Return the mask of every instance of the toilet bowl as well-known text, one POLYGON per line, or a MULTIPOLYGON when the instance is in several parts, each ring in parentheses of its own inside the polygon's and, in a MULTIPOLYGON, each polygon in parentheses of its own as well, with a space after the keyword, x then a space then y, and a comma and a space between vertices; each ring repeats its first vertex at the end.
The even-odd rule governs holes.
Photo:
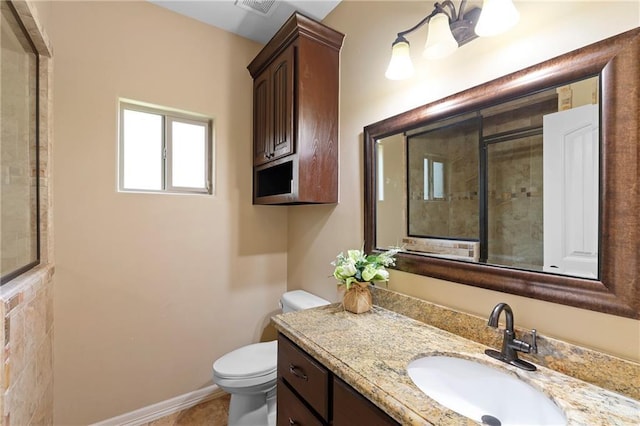
MULTIPOLYGON (((228 423, 229 426, 275 426, 276 420, 277 343, 276 341, 252 344, 236 349, 224 355, 215 361, 213 365, 213 380, 221 389, 231 394, 228 423)), ((302 290, 294 290, 283 294, 280 303, 283 313, 301 310, 326 305, 331 302, 302 290)))

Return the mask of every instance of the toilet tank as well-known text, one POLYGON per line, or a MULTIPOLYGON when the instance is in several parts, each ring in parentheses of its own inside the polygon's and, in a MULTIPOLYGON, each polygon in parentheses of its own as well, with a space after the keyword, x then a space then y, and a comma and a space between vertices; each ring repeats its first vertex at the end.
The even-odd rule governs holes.
POLYGON ((280 303, 283 313, 302 310, 327 305, 332 303, 320 297, 303 290, 295 290, 284 293, 282 296, 280 303))

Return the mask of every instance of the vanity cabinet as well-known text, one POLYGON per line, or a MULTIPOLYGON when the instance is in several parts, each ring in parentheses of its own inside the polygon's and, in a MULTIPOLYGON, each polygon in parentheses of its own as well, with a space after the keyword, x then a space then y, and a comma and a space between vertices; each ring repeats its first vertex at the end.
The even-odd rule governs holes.
POLYGON ((394 420, 383 411, 368 400, 347 384, 338 378, 334 376, 333 381, 333 425, 338 426, 363 425, 400 425, 394 420))
POLYGON ((338 114, 339 92, 339 56, 344 35, 299 13, 294 13, 247 67, 254 81, 253 94, 253 204, 266 204, 336 203, 338 199, 338 114))
POLYGON ((278 340, 277 425, 282 426, 332 425, 337 426, 346 426, 360 424, 371 426, 400 425, 376 406, 346 383, 334 375, 325 367, 283 335, 279 333, 278 340))

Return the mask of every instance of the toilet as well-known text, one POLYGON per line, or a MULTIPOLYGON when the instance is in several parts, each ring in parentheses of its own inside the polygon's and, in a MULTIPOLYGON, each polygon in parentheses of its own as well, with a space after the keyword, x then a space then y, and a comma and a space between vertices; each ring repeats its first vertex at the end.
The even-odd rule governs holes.
MULTIPOLYGON (((276 426, 276 390, 277 368, 277 341, 252 344, 236 349, 224 355, 215 361, 213 365, 213 380, 221 389, 231 394, 228 423, 229 426, 276 426)), ((294 290, 283 294, 280 301, 280 305, 283 313, 302 310, 330 304, 330 302, 317 296, 302 290, 294 290)))

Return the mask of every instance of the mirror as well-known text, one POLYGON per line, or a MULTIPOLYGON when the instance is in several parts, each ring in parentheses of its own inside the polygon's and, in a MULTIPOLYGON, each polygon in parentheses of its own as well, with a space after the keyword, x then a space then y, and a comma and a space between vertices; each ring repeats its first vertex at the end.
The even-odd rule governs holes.
POLYGON ((640 318, 639 241, 638 139, 639 133, 640 29, 635 29, 510 75, 379 122, 364 128, 365 160, 365 249, 369 252, 402 245, 406 251, 398 255, 397 269, 409 272, 633 318, 640 318))
POLYGON ((378 213, 376 225, 377 247, 402 246, 408 251, 442 257, 596 279, 598 275, 598 168, 599 134, 598 76, 594 76, 467 113, 435 121, 416 129, 377 140, 376 170, 378 174, 376 208, 378 213))

